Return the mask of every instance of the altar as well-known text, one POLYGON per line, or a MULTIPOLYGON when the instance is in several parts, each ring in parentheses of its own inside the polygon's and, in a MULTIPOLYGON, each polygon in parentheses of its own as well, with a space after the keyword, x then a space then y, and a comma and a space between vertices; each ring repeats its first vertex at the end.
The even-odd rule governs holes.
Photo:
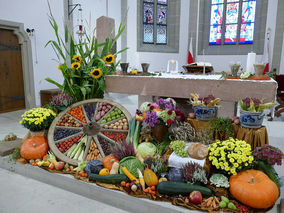
POLYGON ((264 99, 264 102, 268 102, 275 101, 277 87, 277 83, 274 79, 266 80, 260 80, 220 79, 222 75, 180 75, 164 74, 163 72, 162 76, 139 76, 117 75, 106 76, 106 92, 133 94, 139 95, 139 103, 146 101, 152 101, 155 96, 165 97, 182 98, 188 99, 191 92, 192 93, 197 93, 202 97, 212 94, 222 100, 221 104, 223 108, 219 109, 218 116, 225 117, 230 117, 236 114, 236 105, 238 98, 253 97, 261 99, 264 99))

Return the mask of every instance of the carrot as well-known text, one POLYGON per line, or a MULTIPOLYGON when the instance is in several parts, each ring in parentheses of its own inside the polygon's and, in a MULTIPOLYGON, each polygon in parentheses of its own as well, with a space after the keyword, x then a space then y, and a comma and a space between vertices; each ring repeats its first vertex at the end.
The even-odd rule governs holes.
POLYGON ((154 191, 156 190, 155 187, 156 186, 151 186, 151 188, 150 189, 154 191))
POLYGON ((126 186, 126 182, 125 181, 121 181, 121 186, 126 186))
POLYGON ((126 187, 129 188, 130 187, 130 183, 126 183, 126 187))

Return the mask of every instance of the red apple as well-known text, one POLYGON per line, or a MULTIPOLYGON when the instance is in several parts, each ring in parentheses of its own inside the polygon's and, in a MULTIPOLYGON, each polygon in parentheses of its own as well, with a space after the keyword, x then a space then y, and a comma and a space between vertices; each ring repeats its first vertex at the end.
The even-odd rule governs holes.
POLYGON ((189 196, 189 199, 191 203, 196 204, 200 204, 202 201, 202 194, 198 191, 192 191, 189 196))
POLYGON ((55 165, 55 169, 58 170, 63 170, 63 169, 65 165, 65 163, 61 161, 60 162, 56 162, 55 165))

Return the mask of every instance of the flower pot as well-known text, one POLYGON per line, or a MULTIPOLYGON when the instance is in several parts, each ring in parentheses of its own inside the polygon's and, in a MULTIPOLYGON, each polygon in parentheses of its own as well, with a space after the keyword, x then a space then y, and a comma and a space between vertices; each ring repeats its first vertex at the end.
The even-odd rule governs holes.
POLYGON ((168 131, 168 127, 164 124, 157 124, 153 127, 152 128, 152 136, 153 136, 159 141, 157 142, 161 142, 163 137, 168 131))
POLYGON ((247 128, 260 128, 262 126, 264 115, 263 111, 259 112, 252 112, 241 110, 240 111, 240 125, 247 128))
POLYGON ((253 67, 254 65, 255 74, 258 78, 259 77, 263 75, 264 73, 265 65, 263 64, 254 64, 253 67))
POLYGON ((31 137, 36 136, 42 136, 47 137, 48 130, 43 130, 39 131, 30 131, 30 135, 31 137))
POLYGON ((194 106, 193 108, 195 115, 195 116, 197 120, 205 121, 209 121, 211 120, 216 116, 218 108, 216 107, 206 107, 198 106, 194 106))

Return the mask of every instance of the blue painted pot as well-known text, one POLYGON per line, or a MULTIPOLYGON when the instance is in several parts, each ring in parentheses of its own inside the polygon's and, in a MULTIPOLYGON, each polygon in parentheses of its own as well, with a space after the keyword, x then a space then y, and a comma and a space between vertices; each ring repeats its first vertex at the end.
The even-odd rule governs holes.
POLYGON ((198 120, 207 121, 211 120, 215 117, 216 117, 217 112, 218 108, 216 107, 206 107, 198 106, 194 106, 193 108, 195 115, 196 119, 198 120))
POLYGON ((247 128, 260 128, 262 126, 264 115, 263 111, 259 112, 252 112, 241 110, 240 111, 240 125, 247 128))

